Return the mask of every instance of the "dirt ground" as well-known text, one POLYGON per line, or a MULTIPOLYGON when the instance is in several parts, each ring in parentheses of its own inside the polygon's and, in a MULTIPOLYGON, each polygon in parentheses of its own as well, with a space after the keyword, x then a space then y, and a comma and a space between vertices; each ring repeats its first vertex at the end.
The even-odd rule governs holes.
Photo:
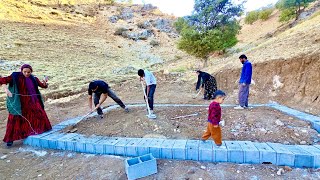
MULTIPOLYGON (((125 113, 121 108, 113 111, 107 112, 102 120, 97 117, 80 122, 76 127, 78 133, 88 135, 120 136, 123 137, 160 137, 174 139, 200 139, 206 127, 207 121, 207 108, 203 107, 162 107, 154 109, 158 119, 150 120, 145 116, 146 112, 146 108, 132 108, 130 113, 125 113), (190 117, 178 118, 186 115, 195 115, 190 117)), ((223 130, 223 140, 248 140, 260 142, 272 142, 288 144, 299 144, 304 141, 308 144, 312 144, 317 137, 318 133, 310 127, 310 123, 285 115, 278 111, 268 108, 259 107, 247 110, 241 111, 230 108, 223 108, 223 118, 227 124, 223 130)), ((70 127, 64 130, 70 129, 70 127)))
MULTIPOLYGON (((0 157, 6 157, 0 160, 0 179, 111 179, 125 179, 126 177, 123 161, 124 157, 92 155, 61 151, 55 151, 44 149, 38 149, 22 145, 22 141, 17 141, 12 148, 7 148, 3 142, 0 148, 0 157)), ((318 169, 310 169, 288 168, 282 176, 277 175, 277 171, 282 168, 274 165, 243 165, 228 163, 208 163, 188 161, 162 160, 157 160, 158 166, 158 173, 143 179, 188 179, 192 180, 207 179, 314 179, 320 179, 320 173, 318 169)), ((275 116, 285 124, 283 128, 290 132, 288 127, 308 129, 308 136, 301 132, 297 132, 303 137, 310 138, 312 133, 305 122, 295 121, 289 117, 276 112, 260 109, 253 109, 240 112, 224 108, 224 115, 227 125, 224 129, 225 137, 228 133, 231 138, 235 132, 229 132, 233 129, 237 130, 236 124, 231 123, 229 119, 240 117, 248 120, 252 117, 256 118, 265 113, 272 117, 260 121, 270 121, 273 128, 279 128, 274 125, 274 120, 269 120, 275 116)), ((86 114, 88 110, 87 104, 87 96, 84 94, 55 101, 46 101, 46 109, 50 120, 53 125, 66 119, 86 114)), ((176 88, 175 83, 164 83, 159 80, 159 85, 156 91, 156 103, 178 103, 201 104, 209 104, 209 102, 201 99, 192 99, 191 86, 186 85, 181 87, 178 95, 171 93, 176 88)), ((142 94, 138 82, 129 82, 126 84, 112 87, 122 100, 126 103, 143 103, 142 94), (132 89, 129 91, 125 88, 132 89)), ((167 123, 168 127, 169 137, 177 136, 176 138, 182 137, 182 133, 186 137, 190 136, 184 130, 186 125, 183 121, 191 122, 196 124, 199 123, 199 127, 195 127, 194 138, 198 138, 201 134, 206 124, 205 120, 194 122, 188 119, 176 119, 173 124, 167 123), (177 120, 181 133, 175 133, 173 129, 177 127, 177 120)), ((142 122, 156 124, 156 122, 149 121, 144 115, 146 111, 139 109, 134 109, 128 114, 119 109, 120 112, 112 111, 103 120, 91 119, 92 123, 111 123, 111 114, 116 113, 119 118, 119 122, 129 116, 134 117, 135 113, 141 119, 141 123, 136 123, 135 118, 128 118, 126 122, 132 122, 137 129, 142 122)), ((201 118, 206 116, 206 108, 194 108, 194 110, 186 108, 186 111, 177 111, 176 115, 198 112, 200 115, 194 118, 201 118)), ((6 122, 7 111, 1 111, 0 115, 0 134, 4 137, 6 122)), ((169 115, 165 116, 167 111, 171 111, 167 108, 156 109, 159 119, 168 119, 175 116, 169 115)), ((240 128, 247 128, 251 126, 240 123, 239 133, 238 137, 254 137, 240 128)), ((231 95, 226 99, 226 103, 234 103, 234 95, 231 95)), ((151 134, 161 134, 153 132, 154 128, 150 125, 148 128, 151 134)), ((114 103, 111 99, 102 105, 107 106, 114 103)), ((254 124, 259 127, 266 123, 261 122, 254 124)), ((268 126, 264 129, 275 131, 268 126)), ((160 126, 166 125, 166 121, 158 125, 160 126)), ((136 131, 138 138, 140 132, 136 131)), ((270 135, 267 130, 266 136, 270 135)), ((141 135, 149 132, 142 132, 141 135)))

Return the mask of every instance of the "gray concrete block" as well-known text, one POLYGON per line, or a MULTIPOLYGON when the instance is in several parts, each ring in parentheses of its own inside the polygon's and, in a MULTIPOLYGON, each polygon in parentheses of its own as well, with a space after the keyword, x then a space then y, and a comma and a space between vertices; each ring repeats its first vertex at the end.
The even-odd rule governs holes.
POLYGON ((238 141, 238 142, 242 149, 244 154, 244 163, 255 164, 259 164, 260 162, 260 154, 258 149, 254 146, 253 142, 249 141, 238 141))
POLYGON ((270 164, 268 163, 275 164, 277 163, 277 155, 276 151, 273 150, 270 146, 265 143, 253 143, 256 148, 258 149, 259 153, 259 163, 261 164, 263 163, 270 164))
POLYGON ((111 137, 103 137, 103 138, 95 143, 95 149, 96 153, 100 154, 104 154, 115 155, 115 144, 119 142, 121 138, 111 137))
POLYGON ((213 161, 216 162, 228 162, 228 152, 225 142, 223 141, 221 146, 216 146, 214 142, 211 144, 213 144, 213 148, 214 152, 213 153, 213 161))
POLYGON ((175 140, 164 140, 161 146, 160 157, 166 159, 172 159, 173 157, 173 145, 175 144, 175 140))
POLYGON ((64 133, 56 132, 54 133, 49 135, 41 138, 40 141, 41 147, 44 148, 57 149, 57 142, 59 138, 67 134, 64 133))
POLYGON ((145 177, 153 174, 157 173, 157 166, 156 159, 151 155, 153 154, 149 154, 130 159, 125 160, 125 168, 128 179, 128 180, 132 180, 145 177))
POLYGON ((199 159, 199 145, 200 141, 198 140, 187 140, 186 149, 187 150, 186 155, 187 155, 186 158, 188 160, 194 160, 198 161, 199 159))
POLYGON ((160 158, 161 156, 160 154, 161 150, 161 146, 165 139, 155 139, 150 143, 149 148, 150 146, 150 153, 156 158, 160 158))
POLYGON ((24 140, 24 144, 26 144, 37 147, 41 147, 40 140, 41 138, 49 135, 54 133, 58 131, 59 130, 51 130, 40 134, 34 135, 32 135, 28 137, 24 140))
POLYGON ((288 150, 286 145, 284 145, 276 143, 267 143, 275 152, 276 150, 277 156, 277 162, 276 164, 280 166, 294 166, 295 155, 290 151, 288 150))
POLYGON ((303 149, 297 146, 293 145, 287 145, 287 149, 291 151, 295 156, 294 165, 296 167, 302 168, 306 167, 311 168, 315 166, 314 161, 314 156, 313 156, 309 153, 303 149))
POLYGON ((228 152, 228 162, 240 163, 244 163, 244 153, 241 147, 237 141, 225 141, 228 152))
POLYGON ((155 139, 149 138, 142 138, 142 139, 139 143, 137 149, 138 153, 138 157, 139 156, 145 155, 150 153, 150 143, 155 139))
POLYGON ((70 143, 70 139, 72 139, 74 137, 80 135, 76 133, 69 133, 67 134, 66 134, 63 136, 57 139, 57 149, 62 150, 70 150, 70 149, 74 150, 74 146, 73 145, 75 144, 70 143), (69 147, 67 146, 69 145, 69 147), (69 141, 69 144, 68 143, 69 141))
POLYGON ((314 160, 313 164, 314 164, 313 168, 319 168, 320 166, 320 149, 317 148, 313 146, 309 145, 298 145, 298 147, 299 147, 311 154, 314 158, 314 160))
POLYGON ((209 140, 204 141, 206 142, 200 141, 199 146, 199 159, 200 161, 204 161, 215 162, 214 152, 213 147, 213 141, 209 140))
POLYGON ((186 146, 187 140, 176 140, 173 146, 173 159, 184 160, 186 159, 186 146))
POLYGON ((119 141, 114 145, 115 151, 115 155, 124 156, 128 155, 126 153, 126 145, 133 139, 131 138, 119 138, 119 141))
POLYGON ((96 151, 95 146, 96 142, 97 142, 103 138, 101 137, 88 137, 80 136, 76 138, 75 151, 83 153, 91 153, 96 154, 96 151))
POLYGON ((138 139, 131 139, 127 145, 126 146, 126 156, 128 156, 133 157, 138 156, 138 146, 142 139, 140 138, 138 139))

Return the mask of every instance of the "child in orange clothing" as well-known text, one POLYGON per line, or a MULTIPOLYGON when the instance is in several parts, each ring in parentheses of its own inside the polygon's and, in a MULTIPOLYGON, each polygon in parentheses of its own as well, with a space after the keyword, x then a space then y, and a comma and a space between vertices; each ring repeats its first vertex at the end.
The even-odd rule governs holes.
POLYGON ((226 95, 223 91, 219 90, 217 90, 214 94, 213 98, 214 98, 212 102, 209 107, 208 114, 208 123, 206 132, 203 134, 202 139, 204 141, 208 139, 211 136, 217 146, 221 146, 222 144, 221 128, 220 128, 219 124, 221 120, 221 110, 220 103, 221 105, 224 101, 226 95))

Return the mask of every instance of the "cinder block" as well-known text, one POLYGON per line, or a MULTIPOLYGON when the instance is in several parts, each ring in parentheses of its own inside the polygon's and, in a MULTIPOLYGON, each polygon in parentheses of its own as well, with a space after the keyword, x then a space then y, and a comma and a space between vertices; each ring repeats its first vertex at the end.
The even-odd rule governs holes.
POLYGON ((47 136, 41 138, 40 141, 41 147, 44 148, 57 149, 57 142, 59 138, 65 135, 66 134, 57 132, 52 134, 51 134, 47 136))
POLYGON ((253 143, 256 148, 258 149, 259 153, 259 162, 260 164, 264 163, 268 163, 277 164, 277 155, 276 151, 273 150, 270 146, 265 143, 253 143))
POLYGON ((292 152, 288 150, 286 145, 284 145, 276 143, 267 143, 272 149, 276 151, 277 155, 277 162, 276 164, 280 166, 294 166, 294 162, 295 156, 292 152))
POLYGON ((200 161, 204 161, 215 162, 213 146, 213 141, 209 140, 208 140, 204 142, 202 141, 200 141, 199 148, 199 159, 200 161))
POLYGON ((138 150, 138 156, 140 156, 145 155, 150 153, 150 143, 155 139, 149 138, 143 138, 138 145, 137 152, 138 150))
POLYGON ((245 162, 244 161, 244 155, 243 151, 241 147, 238 143, 237 141, 225 141, 228 152, 228 162, 241 163, 245 162))
POLYGON ((24 140, 24 144, 26 144, 37 147, 41 147, 40 140, 41 138, 49 135, 58 131, 59 130, 52 130, 45 132, 41 134, 33 135, 32 135, 28 137, 24 140))
POLYGON ((320 133, 320 122, 313 122, 312 124, 314 129, 319 133, 320 133))
POLYGON ((244 154, 244 163, 255 164, 256 164, 260 163, 260 159, 259 150, 255 147, 253 143, 249 141, 238 141, 238 142, 242 149, 244 154))
POLYGON ((176 140, 173 146, 173 150, 172 148, 173 154, 173 159, 181 160, 185 160, 186 158, 186 146, 187 140, 176 140))
MULTIPOLYGON (((76 136, 78 136, 78 134, 76 133, 69 133, 67 134, 66 134, 63 136, 57 139, 57 149, 62 150, 67 150, 68 148, 67 141, 70 141, 70 139, 76 136)), ((69 144, 69 148, 71 148, 70 146, 69 144)))
POLYGON ((126 146, 126 156, 129 156, 133 157, 138 156, 138 146, 142 139, 141 138, 139 139, 131 139, 127 145, 126 146))
POLYGON ((189 160, 194 160, 198 161, 199 159, 199 140, 187 140, 186 148, 187 152, 186 151, 187 156, 186 159, 189 160))
POLYGON ((287 149, 291 151, 295 156, 294 165, 295 167, 299 167, 301 168, 306 167, 310 168, 314 167, 314 158, 311 154, 299 147, 294 145, 287 145, 287 149))
POLYGON ((75 150, 75 151, 83 153, 91 153, 96 154, 96 147, 95 149, 96 142, 97 142, 103 138, 101 137, 84 137, 80 136, 76 139, 75 150))
POLYGON ((212 143, 213 145, 213 157, 214 155, 213 160, 215 162, 228 162, 228 153, 226 145, 224 141, 223 141, 221 146, 216 146, 214 142, 212 143))
POLYGON ((161 146, 164 141, 164 139, 155 139, 150 143, 149 147, 150 145, 150 153, 154 156, 152 157, 159 158, 160 158, 161 146))
POLYGON ((105 137, 95 143, 95 149, 96 153, 101 154, 105 154, 114 155, 115 153, 115 144, 119 142, 121 138, 109 137, 105 137))
POLYGON ((134 158, 125 160, 125 167, 128 180, 132 180, 144 177, 157 173, 157 166, 156 159, 151 155, 153 154, 148 154, 146 155, 141 156, 134 158))
POLYGON ((311 154, 314 158, 314 163, 313 161, 314 165, 313 168, 319 168, 320 166, 320 149, 317 148, 313 146, 309 145, 298 145, 298 147, 299 147, 311 154))
POLYGON ((173 157, 173 145, 175 144, 175 140, 164 140, 161 146, 161 151, 160 151, 161 153, 160 154, 161 158, 168 159, 172 159, 173 157))
POLYGON ((131 140, 133 139, 129 138, 119 138, 119 141, 114 145, 115 151, 115 155, 124 156, 126 156, 126 146, 130 141, 131 140))
MULTIPOLYGON (((66 146, 67 144, 67 148, 66 150, 72 151, 76 151, 76 146, 77 142, 83 140, 85 137, 82 135, 78 134, 77 136, 74 136, 70 138, 66 139, 65 140, 66 146)), ((80 150, 78 150, 83 152, 86 150, 83 148, 80 150)))

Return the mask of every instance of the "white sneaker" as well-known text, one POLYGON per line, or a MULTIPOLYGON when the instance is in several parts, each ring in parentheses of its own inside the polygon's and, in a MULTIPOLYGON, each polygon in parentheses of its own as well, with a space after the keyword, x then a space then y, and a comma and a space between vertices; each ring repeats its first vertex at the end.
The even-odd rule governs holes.
POLYGON ((154 111, 152 110, 150 110, 150 114, 154 114, 154 111))
POLYGON ((245 108, 241 106, 238 106, 234 107, 234 109, 238 110, 242 110, 245 109, 245 108))

